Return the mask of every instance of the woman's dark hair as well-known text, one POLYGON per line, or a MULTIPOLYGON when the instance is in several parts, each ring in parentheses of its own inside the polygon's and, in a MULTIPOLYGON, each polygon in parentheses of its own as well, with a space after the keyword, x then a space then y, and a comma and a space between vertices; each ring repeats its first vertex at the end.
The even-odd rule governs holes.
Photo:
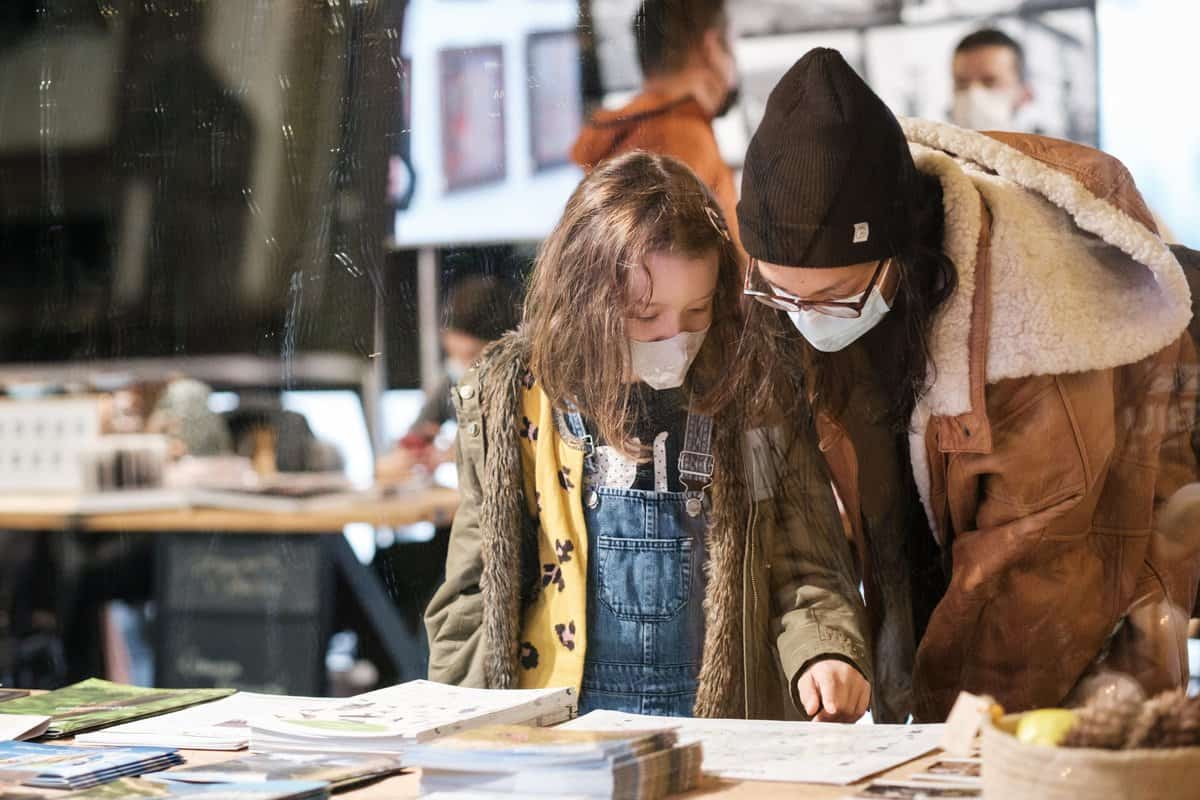
MULTIPOLYGON (((929 340, 937 311, 957 288, 957 268, 943 251, 944 218, 941 184, 936 178, 917 173, 905 202, 913 234, 911 243, 894 256, 894 267, 899 270, 898 293, 887 322, 900 328, 878 340, 884 351, 873 354, 873 365, 886 364, 893 402, 887 413, 887 422, 898 430, 907 430, 915 404, 933 379, 929 340)), ((748 415, 754 420, 795 419, 797 414, 826 413, 837 419, 847 407, 854 377, 837 353, 822 353, 807 343, 784 314, 753 302, 747 310, 746 330, 736 362, 738 381, 750 385, 748 415)))

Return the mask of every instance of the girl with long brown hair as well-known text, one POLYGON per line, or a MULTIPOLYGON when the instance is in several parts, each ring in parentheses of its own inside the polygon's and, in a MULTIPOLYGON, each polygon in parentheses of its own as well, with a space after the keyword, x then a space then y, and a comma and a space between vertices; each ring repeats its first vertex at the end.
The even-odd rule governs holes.
POLYGON ((797 434, 762 429, 739 408, 744 400, 725 378, 741 334, 740 274, 727 227, 712 194, 687 168, 673 159, 638 152, 603 163, 582 182, 538 256, 520 329, 491 348, 458 387, 461 507, 453 528, 445 584, 427 610, 431 678, 447 682, 501 688, 575 686, 582 710, 601 708, 655 714, 856 720, 866 709, 870 698, 868 656, 852 554, 837 524, 803 525, 808 505, 833 502, 827 478, 812 460, 790 463, 772 443, 797 434))

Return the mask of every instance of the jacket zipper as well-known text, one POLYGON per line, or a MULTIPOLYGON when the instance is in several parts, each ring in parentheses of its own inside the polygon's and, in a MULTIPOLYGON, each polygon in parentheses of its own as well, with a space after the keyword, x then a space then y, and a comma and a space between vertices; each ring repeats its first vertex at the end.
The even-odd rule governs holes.
MULTIPOLYGON (((752 501, 747 526, 747 538, 744 550, 744 573, 749 574, 753 604, 753 610, 757 619, 758 603, 758 589, 752 564, 752 559, 754 551, 754 539, 756 535, 757 509, 757 503, 752 501)), ((749 626, 744 614, 743 623, 743 691, 744 695, 743 716, 748 719, 751 717, 751 707, 750 686, 751 682, 749 632, 749 626)))

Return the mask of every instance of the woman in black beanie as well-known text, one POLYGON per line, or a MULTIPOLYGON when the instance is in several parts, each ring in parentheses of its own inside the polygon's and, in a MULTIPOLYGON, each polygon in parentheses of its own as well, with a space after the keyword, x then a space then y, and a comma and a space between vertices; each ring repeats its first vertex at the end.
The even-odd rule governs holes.
POLYGON ((1182 485, 1197 479, 1189 439, 1195 412, 1194 348, 1185 331, 1191 308, 1185 279, 1122 164, 1102 153, 1066 142, 1015 134, 983 134, 923 121, 899 122, 836 51, 821 49, 802 57, 775 89, 747 154, 738 215, 750 263, 744 292, 754 298, 738 380, 762 384, 757 396, 777 413, 811 418, 859 556, 876 645, 875 715, 878 720, 942 720, 960 690, 992 694, 1011 711, 1059 704, 1098 663, 1132 674, 1150 691, 1186 685, 1185 631, 1200 572, 1195 541, 1156 529, 1157 509, 1182 485))

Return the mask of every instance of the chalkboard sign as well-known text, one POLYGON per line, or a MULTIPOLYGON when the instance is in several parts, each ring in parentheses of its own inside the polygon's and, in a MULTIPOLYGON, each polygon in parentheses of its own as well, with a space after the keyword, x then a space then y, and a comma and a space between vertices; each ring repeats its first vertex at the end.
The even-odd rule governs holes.
POLYGON ((314 535, 221 534, 179 534, 162 537, 158 548, 159 611, 156 662, 156 685, 172 687, 229 687, 245 690, 318 696, 324 689, 324 664, 334 601, 331 559, 326 556, 326 537, 314 535))
POLYGON ((178 618, 163 629, 160 639, 160 658, 156 672, 156 684, 174 687, 225 687, 264 693, 318 695, 323 692, 325 650, 327 642, 326 628, 317 621, 273 618, 229 617, 210 615, 178 618))

